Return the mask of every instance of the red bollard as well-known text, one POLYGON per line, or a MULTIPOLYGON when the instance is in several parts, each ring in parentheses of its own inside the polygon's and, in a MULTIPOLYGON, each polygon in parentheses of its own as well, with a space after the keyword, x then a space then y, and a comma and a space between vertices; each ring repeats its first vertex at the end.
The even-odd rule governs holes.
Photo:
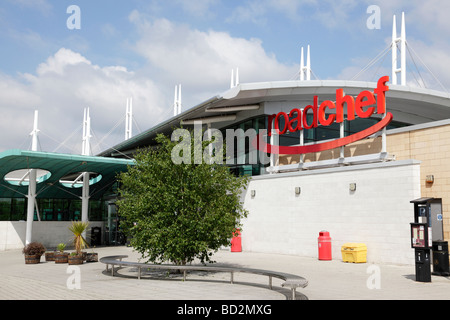
POLYGON ((231 252, 240 252, 242 251, 241 238, 241 233, 239 229, 238 229, 233 233, 233 237, 231 241, 231 252))
POLYGON ((318 248, 319 260, 332 260, 331 239, 330 235, 329 237, 329 232, 325 231, 321 231, 320 233, 319 231, 318 244, 318 248))

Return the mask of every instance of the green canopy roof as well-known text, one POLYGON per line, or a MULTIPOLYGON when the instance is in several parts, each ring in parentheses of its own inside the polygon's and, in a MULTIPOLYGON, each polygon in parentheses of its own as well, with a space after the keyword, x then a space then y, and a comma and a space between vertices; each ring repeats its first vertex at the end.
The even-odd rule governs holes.
POLYGON ((127 170, 128 166, 134 164, 134 160, 89 156, 75 155, 17 150, 8 150, 0 154, 0 198, 22 198, 28 194, 28 181, 25 177, 29 169, 38 169, 37 198, 48 198, 52 199, 65 198, 80 198, 82 191, 81 185, 77 179, 82 172, 92 172, 90 182, 90 197, 96 199, 101 198, 104 194, 115 181, 118 173, 122 172, 127 170), (70 180, 72 183, 65 182, 61 180, 70 180))

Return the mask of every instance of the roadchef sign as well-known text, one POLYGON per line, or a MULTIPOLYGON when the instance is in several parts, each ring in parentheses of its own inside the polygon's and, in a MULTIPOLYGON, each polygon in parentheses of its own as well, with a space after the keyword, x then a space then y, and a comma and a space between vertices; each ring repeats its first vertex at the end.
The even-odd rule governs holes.
POLYGON ((354 96, 344 95, 343 89, 336 90, 336 98, 335 102, 328 100, 318 103, 318 96, 314 96, 313 105, 309 105, 302 109, 294 108, 288 113, 282 112, 268 116, 268 136, 272 136, 272 128, 277 134, 284 135, 287 131, 294 132, 317 127, 319 124, 323 126, 329 126, 335 122, 341 124, 344 120, 344 105, 346 105, 347 113, 346 120, 351 121, 357 117, 362 118, 369 118, 375 113, 385 115, 381 121, 374 125, 364 130, 345 137, 330 141, 302 146, 281 146, 268 144, 260 137, 252 141, 252 146, 267 153, 276 154, 303 154, 328 150, 344 146, 351 143, 365 138, 385 128, 392 121, 393 116, 390 112, 386 112, 386 100, 385 93, 390 89, 386 84, 389 80, 389 76, 384 76, 379 79, 376 87, 373 92, 367 90, 359 93, 355 100, 354 96), (308 124, 307 114, 312 112, 312 122, 308 124), (280 126, 280 119, 284 119, 284 124, 282 128, 280 126), (329 113, 327 116, 327 110, 335 110, 335 113, 329 113))

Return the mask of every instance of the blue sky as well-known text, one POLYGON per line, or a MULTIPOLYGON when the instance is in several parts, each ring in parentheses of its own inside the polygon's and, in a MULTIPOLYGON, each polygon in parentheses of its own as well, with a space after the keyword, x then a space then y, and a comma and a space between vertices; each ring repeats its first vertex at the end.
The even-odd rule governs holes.
MULTIPOLYGON (((78 1, 74 0, 3 0, 0 4, 0 109, 3 115, 0 119, 0 135, 9 138, 0 140, 0 151, 13 148, 28 148, 34 110, 39 109, 40 146, 43 151, 79 153, 81 149, 81 125, 84 107, 90 107, 93 132, 93 154, 97 153, 123 140, 126 99, 132 96, 135 121, 134 134, 152 127, 172 115, 172 106, 175 86, 181 83, 183 90, 183 110, 187 109, 229 89, 231 70, 239 67, 240 82, 295 80, 299 67, 301 47, 311 46, 313 79, 351 79, 376 56, 390 45, 392 29, 392 17, 396 14, 399 33, 401 12, 406 13, 408 47, 418 56, 413 59, 408 56, 408 85, 423 86, 441 91, 450 89, 450 23, 447 14, 450 10, 450 2, 443 0, 408 1, 404 0, 383 1, 329 0, 199 0, 195 1, 179 0, 113 0, 78 1), (366 10, 371 4, 380 7, 380 29, 368 29, 367 21, 371 15, 366 10), (80 7, 80 29, 69 29, 66 21, 73 15, 66 10, 71 4, 80 7), (425 82, 418 81, 417 65, 425 82)), ((390 75, 390 53, 356 80, 376 81, 377 76, 390 75)))

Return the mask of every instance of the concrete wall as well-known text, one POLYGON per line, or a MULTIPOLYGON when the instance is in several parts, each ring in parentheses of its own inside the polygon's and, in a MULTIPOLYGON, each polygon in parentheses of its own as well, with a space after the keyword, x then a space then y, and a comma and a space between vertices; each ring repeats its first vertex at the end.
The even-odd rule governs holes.
POLYGON ((368 250, 367 262, 380 263, 414 264, 414 252, 410 244, 410 224, 414 219, 413 205, 409 201, 420 197, 420 162, 409 160, 373 164, 261 176, 253 178, 244 196, 244 205, 249 211, 249 215, 243 222, 242 242, 243 250, 248 251, 292 254, 304 256, 318 257, 318 233, 323 230, 329 231, 332 239, 332 251, 333 259, 341 259, 341 246, 348 242, 366 243, 368 250), (349 183, 356 183, 356 192, 349 191, 349 183), (301 187, 301 195, 295 195, 295 187, 301 187), (255 190, 256 194, 253 198, 250 190, 255 190))
POLYGON ((26 222, 22 221, 0 221, 0 251, 11 250, 16 249, 20 249, 24 247, 26 230, 26 222))
MULTIPOLYGON (((71 247, 71 239, 74 237, 68 229, 72 222, 42 222, 34 221, 33 226, 32 241, 42 242, 47 249, 53 249, 60 243, 66 243, 67 247, 71 247)), ((25 246, 26 223, 25 221, 14 222, 6 221, 0 221, 0 251, 17 249, 21 249, 25 246)), ((103 222, 91 222, 87 231, 87 239, 89 244, 90 239, 91 229, 93 227, 103 227, 103 222)))
MULTIPOLYGON (((389 130, 387 132, 387 149, 388 153, 395 156, 397 160, 415 159, 421 162, 420 179, 421 189, 421 193, 419 197, 427 197, 442 198, 443 212, 444 240, 450 241, 450 166, 448 165, 450 156, 450 120, 442 120, 419 125, 410 126, 402 128, 389 130), (434 177, 434 183, 427 183, 425 177, 432 174, 434 177)), ((345 157, 364 155, 381 152, 381 137, 376 138, 366 139, 351 144, 345 147, 345 157)), ((305 158, 305 162, 339 158, 339 148, 322 152, 308 154, 305 158)), ((299 155, 285 155, 280 157, 280 165, 299 163, 299 155)))

